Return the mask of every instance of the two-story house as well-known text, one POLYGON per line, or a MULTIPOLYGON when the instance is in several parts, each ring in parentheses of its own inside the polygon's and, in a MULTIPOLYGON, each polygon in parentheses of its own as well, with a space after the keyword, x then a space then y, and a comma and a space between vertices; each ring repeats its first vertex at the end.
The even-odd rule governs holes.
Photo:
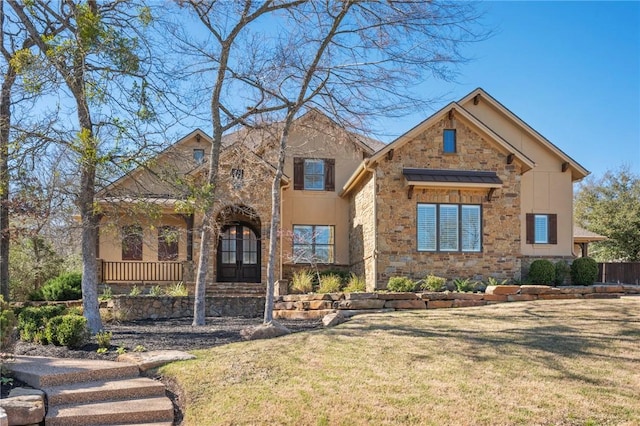
MULTIPOLYGON (((226 136, 220 164, 219 183, 214 195, 218 228, 215 254, 209 273, 212 283, 265 283, 268 239, 278 238, 278 277, 287 279, 296 268, 315 266, 346 269, 365 277, 368 289, 383 289, 390 276, 405 275, 420 279, 430 273, 451 278, 518 278, 533 258, 573 259, 572 199, 574 182, 584 178, 589 172, 480 88, 458 101, 451 103, 388 145, 347 131, 315 110, 298 118, 292 131, 280 188, 282 197, 280 235, 268 236, 278 123, 252 131, 242 130, 226 136)), ((106 282, 135 282, 190 281, 198 244, 198 213, 185 208, 200 188, 210 145, 209 137, 197 129, 159 155, 153 164, 137 169, 99 193, 104 208, 99 251, 102 279, 106 282)))

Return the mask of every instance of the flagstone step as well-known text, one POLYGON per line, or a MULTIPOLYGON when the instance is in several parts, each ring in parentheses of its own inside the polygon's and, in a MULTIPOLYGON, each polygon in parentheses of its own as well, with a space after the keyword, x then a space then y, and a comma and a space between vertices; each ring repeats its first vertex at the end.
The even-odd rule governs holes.
POLYGON ((105 380, 68 384, 50 387, 43 387, 42 390, 46 393, 49 406, 83 403, 119 399, 125 399, 144 398, 165 395, 165 386, 160 382, 144 377, 135 377, 135 378, 119 380, 105 380))
POLYGON ((49 387, 82 382, 89 382, 113 379, 133 378, 139 376, 139 371, 137 365, 103 360, 83 360, 67 358, 35 357, 27 356, 16 356, 10 367, 16 378, 35 388, 49 387))
POLYGON ((45 425, 50 426, 79 426, 125 424, 134 424, 138 425, 148 423, 173 422, 173 406, 170 400, 164 396, 148 398, 127 400, 99 402, 56 406, 50 407, 45 419, 45 425))

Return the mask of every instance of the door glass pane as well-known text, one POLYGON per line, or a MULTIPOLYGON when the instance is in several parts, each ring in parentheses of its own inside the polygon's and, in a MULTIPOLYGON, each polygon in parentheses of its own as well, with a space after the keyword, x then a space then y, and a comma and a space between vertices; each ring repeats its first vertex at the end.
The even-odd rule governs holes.
POLYGON ((232 264, 236 263, 236 227, 231 227, 224 231, 222 235, 221 248, 222 251, 221 256, 222 263, 228 264, 232 264))
POLYGON ((458 251, 458 206, 454 205, 440 205, 440 251, 458 251))
POLYGON ((250 228, 246 227, 242 227, 243 239, 243 264, 250 264, 254 265, 257 264, 257 241, 256 237, 254 233, 250 228))

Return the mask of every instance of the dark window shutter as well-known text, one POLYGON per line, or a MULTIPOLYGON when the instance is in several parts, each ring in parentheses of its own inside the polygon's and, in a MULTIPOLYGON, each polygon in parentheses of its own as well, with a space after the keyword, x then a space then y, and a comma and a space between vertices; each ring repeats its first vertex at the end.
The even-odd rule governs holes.
POLYGON ((534 214, 528 213, 526 215, 526 243, 529 244, 534 244, 535 229, 534 220, 534 214))
POLYGON ((548 225, 549 227, 548 232, 549 240, 549 244, 557 244, 557 214, 549 214, 548 217, 548 225))
POLYGON ((335 159, 325 159, 325 191, 335 191, 335 159))
POLYGON ((294 157, 294 190, 304 190, 304 158, 294 157))

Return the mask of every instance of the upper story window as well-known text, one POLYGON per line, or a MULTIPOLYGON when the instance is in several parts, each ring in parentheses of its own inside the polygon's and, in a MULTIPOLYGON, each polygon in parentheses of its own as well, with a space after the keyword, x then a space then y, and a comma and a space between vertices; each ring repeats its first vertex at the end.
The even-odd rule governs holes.
POLYGON ((235 189, 239 189, 243 187, 244 170, 239 168, 232 168, 231 171, 231 179, 232 187, 235 189))
POLYGON ((141 226, 137 225, 129 225, 122 228, 122 260, 135 260, 140 261, 142 260, 143 240, 143 231, 141 226))
POLYGON ((456 138, 456 129, 445 129, 443 132, 443 153, 457 153, 456 138))
POLYGON ((309 158, 302 158, 296 157, 294 160, 294 190, 301 190, 326 191, 335 191, 335 159, 309 158))
POLYGON ((170 226, 162 226, 158 228, 158 261, 174 261, 178 259, 178 247, 179 233, 176 227, 170 226))
POLYGON ((205 159, 205 154, 204 149, 193 149, 193 157, 194 161, 198 164, 200 164, 204 163, 205 159))
POLYGON ((528 213, 526 216, 526 238, 527 244, 557 244, 557 214, 536 214, 528 213))
POLYGON ((417 204, 417 251, 464 252, 481 252, 482 230, 481 205, 435 204, 417 204))

